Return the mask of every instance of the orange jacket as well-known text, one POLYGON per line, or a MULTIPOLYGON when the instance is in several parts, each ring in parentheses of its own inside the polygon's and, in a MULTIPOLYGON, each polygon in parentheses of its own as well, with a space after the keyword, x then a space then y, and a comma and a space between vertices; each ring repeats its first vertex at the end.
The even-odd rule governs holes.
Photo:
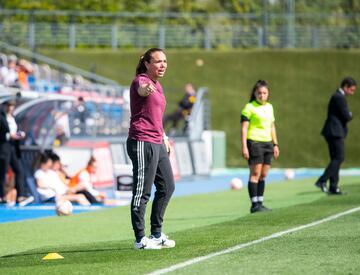
POLYGON ((79 184, 79 176, 82 172, 87 171, 87 168, 84 168, 82 169, 76 173, 76 175, 70 178, 69 185, 70 188, 74 187, 79 184))

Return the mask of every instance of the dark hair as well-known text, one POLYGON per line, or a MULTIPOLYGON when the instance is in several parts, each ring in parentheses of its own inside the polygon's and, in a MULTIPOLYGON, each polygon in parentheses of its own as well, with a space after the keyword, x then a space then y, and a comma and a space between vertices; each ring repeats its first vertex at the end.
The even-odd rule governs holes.
POLYGON ((341 86, 341 88, 348 87, 356 86, 357 84, 355 80, 351 77, 345 77, 341 82, 340 88, 341 86))
POLYGON ((47 163, 50 158, 49 158, 48 154, 42 153, 40 153, 39 158, 39 163, 40 165, 43 164, 47 163))
POLYGON ((44 153, 39 153, 34 159, 32 163, 32 168, 35 169, 35 170, 40 168, 41 164, 46 164, 48 161, 50 159, 48 154, 44 153))
POLYGON ((160 48, 150 48, 152 49, 148 49, 140 58, 138 64, 136 68, 136 75, 143 74, 141 73, 146 73, 147 69, 145 65, 145 61, 149 63, 150 63, 152 56, 153 53, 156 52, 165 52, 160 48))
POLYGON ((55 153, 51 153, 49 156, 50 159, 54 162, 60 161, 60 159, 59 155, 58 155, 55 153))
POLYGON ((258 80, 253 87, 251 93, 249 102, 251 102, 255 100, 256 100, 255 92, 261 87, 265 87, 269 89, 268 84, 266 80, 258 80))
POLYGON ((96 161, 95 157, 91 156, 87 164, 87 166, 92 166, 96 161))
POLYGON ((5 106, 16 106, 16 101, 14 99, 10 99, 6 101, 3 103, 5 106))

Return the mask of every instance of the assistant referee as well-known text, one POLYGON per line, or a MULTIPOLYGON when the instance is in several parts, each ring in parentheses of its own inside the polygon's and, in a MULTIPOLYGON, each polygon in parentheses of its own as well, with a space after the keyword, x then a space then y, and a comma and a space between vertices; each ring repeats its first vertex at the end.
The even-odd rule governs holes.
POLYGON ((241 116, 241 131, 242 153, 243 157, 248 160, 250 172, 248 186, 249 196, 252 204, 249 212, 253 213, 261 211, 268 211, 271 210, 263 205, 265 185, 265 179, 271 167, 271 162, 273 157, 277 158, 279 155, 279 148, 276 133, 273 106, 268 102, 269 94, 269 90, 268 83, 264 80, 258 80, 252 89, 250 99, 242 111, 241 116))

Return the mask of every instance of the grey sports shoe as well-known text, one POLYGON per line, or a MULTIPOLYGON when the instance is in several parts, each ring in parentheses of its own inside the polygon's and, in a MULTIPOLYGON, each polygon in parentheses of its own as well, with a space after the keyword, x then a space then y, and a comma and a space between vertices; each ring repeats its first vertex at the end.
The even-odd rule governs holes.
POLYGON ((251 213, 255 213, 260 211, 260 205, 256 204, 252 206, 251 205, 250 212, 251 213))
POLYGON ((259 206, 259 212, 271 211, 271 209, 261 204, 259 206))

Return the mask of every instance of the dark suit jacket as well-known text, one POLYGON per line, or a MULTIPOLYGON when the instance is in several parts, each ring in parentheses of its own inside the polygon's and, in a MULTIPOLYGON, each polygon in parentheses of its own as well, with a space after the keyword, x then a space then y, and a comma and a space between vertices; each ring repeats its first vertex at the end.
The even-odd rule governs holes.
POLYGON ((0 109, 0 144, 3 144, 7 142, 7 137, 6 139, 8 132, 9 134, 9 129, 8 124, 7 122, 5 113, 0 109))
POLYGON ((0 146, 2 146, 1 151, 2 150, 6 150, 6 151, 10 152, 10 149, 8 148, 7 149, 3 147, 3 146, 7 147, 12 146, 14 146, 16 155, 19 158, 21 158, 21 154, 20 143, 18 140, 9 141, 7 138, 10 132, 8 123, 6 117, 6 115, 4 111, 0 110, 0 146))
POLYGON ((338 90, 331 96, 328 107, 328 112, 326 121, 321 133, 323 135, 326 137, 345 138, 348 131, 347 127, 347 123, 352 119, 352 115, 348 108, 347 102, 345 96, 338 90))

